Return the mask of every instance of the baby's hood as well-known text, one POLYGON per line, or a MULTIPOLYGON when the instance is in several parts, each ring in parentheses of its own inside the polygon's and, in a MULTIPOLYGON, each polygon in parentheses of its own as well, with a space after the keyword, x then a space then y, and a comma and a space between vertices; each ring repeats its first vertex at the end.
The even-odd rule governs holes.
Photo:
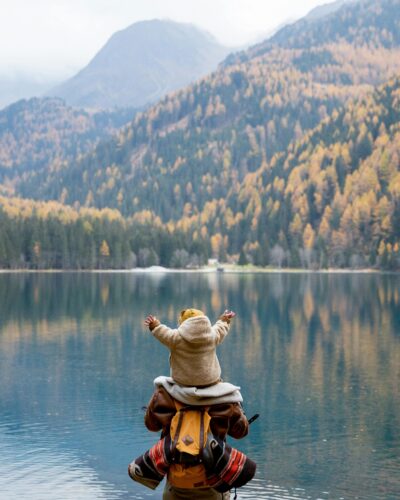
POLYGON ((178 330, 183 339, 188 342, 193 343, 200 344, 209 342, 214 336, 211 323, 207 316, 196 316, 190 318, 186 320, 179 326, 178 330))

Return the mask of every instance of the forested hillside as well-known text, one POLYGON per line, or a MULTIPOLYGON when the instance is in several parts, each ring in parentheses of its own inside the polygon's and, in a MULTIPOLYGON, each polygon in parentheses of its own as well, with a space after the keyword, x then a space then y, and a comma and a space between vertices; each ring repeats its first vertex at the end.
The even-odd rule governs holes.
POLYGON ((243 263, 250 262, 261 265, 318 267, 341 266, 361 267, 375 265, 386 268, 396 268, 400 262, 400 79, 396 78, 381 86, 377 90, 333 113, 300 140, 292 142, 284 153, 279 152, 252 172, 246 174, 241 183, 233 184, 224 197, 207 202, 195 215, 188 210, 178 219, 165 224, 150 210, 144 210, 124 219, 117 210, 84 208, 75 210, 55 202, 44 203, 4 198, 0 199, 0 226, 3 232, 2 245, 3 265, 11 260, 13 267, 19 264, 49 267, 120 267, 157 264, 176 266, 201 264, 212 255, 223 260, 229 258, 243 263))
POLYGON ((98 142, 113 133, 133 118, 134 112, 132 108, 113 112, 97 111, 89 111, 68 106, 60 99, 52 98, 33 98, 29 100, 22 100, 5 108, 0 113, 0 183, 8 182, 10 186, 22 178, 38 172, 42 169, 47 173, 64 167, 68 161, 77 159, 94 148, 98 142))
POLYGON ((264 54, 276 47, 296 49, 304 49, 326 45, 336 44, 357 47, 365 46, 371 49, 383 48, 388 49, 400 46, 400 23, 399 12, 400 4, 399 0, 361 0, 346 3, 337 10, 325 16, 309 17, 304 18, 291 25, 286 26, 269 39, 245 51, 231 55, 224 64, 242 62, 264 54))
MULTIPOLYGON (((180 218, 183 212, 198 213, 207 202, 227 196, 228 191, 240 185, 246 174, 253 172, 263 163, 268 163, 276 152, 285 150, 292 140, 297 140, 350 99, 361 96, 372 90, 372 85, 385 81, 400 71, 400 48, 395 44, 389 48, 369 44, 365 25, 372 32, 385 30, 386 36, 397 41, 397 22, 400 16, 399 1, 381 0, 378 4, 384 5, 389 17, 372 16, 366 5, 376 6, 377 2, 362 2, 365 8, 361 11, 358 3, 347 5, 327 17, 339 31, 344 12, 356 12, 359 17, 351 32, 355 40, 365 40, 364 44, 338 43, 323 45, 319 38, 307 48, 281 48, 278 44, 260 56, 225 67, 183 90, 168 96, 146 112, 138 114, 131 126, 110 142, 102 142, 97 149, 81 161, 70 162, 68 168, 33 178, 29 177, 17 187, 17 194, 42 199, 60 199, 64 187, 68 193, 62 197, 66 203, 78 202, 82 205, 119 208, 126 216, 144 209, 152 210, 165 221, 180 218)), ((305 34, 297 29, 295 24, 293 28, 300 43, 305 34)), ((310 26, 328 22, 323 18, 310 26)), ((281 39, 279 32, 274 38, 281 39)), ((326 37, 330 43, 329 30, 326 37)))
MULTIPOLYGON (((146 111, 136 115, 133 122, 110 140, 100 142, 94 150, 82 158, 69 161, 61 168, 29 172, 14 183, 16 195, 57 201, 77 207, 79 220, 81 207, 114 208, 122 214, 130 250, 138 260, 164 265, 196 264, 211 256, 243 263, 250 262, 261 265, 313 267, 376 266, 388 268, 400 266, 400 186, 399 150, 400 146, 400 57, 399 38, 400 2, 394 0, 368 1, 346 4, 336 12, 315 20, 302 21, 284 29, 267 42, 228 60, 215 73, 180 91, 169 95, 146 111)), ((106 241, 112 253, 113 243, 111 235, 106 241)))
POLYGON ((247 241, 246 248, 255 252, 254 259, 262 262, 269 248, 269 259, 273 254, 280 265, 286 260, 291 265, 322 267, 329 266, 365 266, 378 263, 389 267, 399 265, 400 223, 400 79, 396 78, 378 88, 375 92, 348 104, 344 109, 336 111, 300 141, 293 142, 285 153, 278 153, 268 165, 263 166, 253 175, 247 177, 238 195, 247 219, 247 241))

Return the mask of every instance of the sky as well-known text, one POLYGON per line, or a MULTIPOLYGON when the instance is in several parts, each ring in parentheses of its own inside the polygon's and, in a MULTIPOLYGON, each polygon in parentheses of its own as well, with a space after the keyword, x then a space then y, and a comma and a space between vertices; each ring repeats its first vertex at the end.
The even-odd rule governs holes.
POLYGON ((13 78, 61 79, 69 77, 86 65, 107 41, 113 33, 141 20, 159 18, 192 23, 208 31, 225 45, 237 47, 254 41, 283 23, 301 17, 314 7, 330 0, 146 0, 0 0, 0 77, 9 76, 13 78))

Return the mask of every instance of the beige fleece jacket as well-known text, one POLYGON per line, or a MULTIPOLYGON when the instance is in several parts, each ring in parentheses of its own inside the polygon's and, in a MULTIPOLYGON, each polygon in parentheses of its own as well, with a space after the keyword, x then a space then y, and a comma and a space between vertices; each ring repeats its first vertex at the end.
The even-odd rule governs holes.
POLYGON ((216 346, 222 342, 228 333, 229 329, 229 324, 219 319, 213 326, 207 316, 197 316, 188 319, 181 324, 177 329, 171 329, 162 324, 153 329, 152 333, 156 338, 170 349, 170 358, 171 376, 178 384, 186 386, 204 386, 211 385, 218 382, 221 377, 221 368, 216 353, 216 346))

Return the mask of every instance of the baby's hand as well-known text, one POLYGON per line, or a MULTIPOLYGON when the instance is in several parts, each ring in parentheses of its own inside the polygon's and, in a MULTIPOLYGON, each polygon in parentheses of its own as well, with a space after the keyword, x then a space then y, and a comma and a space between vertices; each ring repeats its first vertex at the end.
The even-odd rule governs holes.
POLYGON ((227 322, 225 323, 230 323, 230 320, 236 316, 236 313, 232 311, 226 310, 225 310, 223 314, 220 317, 221 320, 227 322))
POLYGON ((160 325, 160 321, 155 317, 151 315, 147 316, 144 322, 145 326, 147 326, 150 330, 151 331, 155 328, 160 325))

